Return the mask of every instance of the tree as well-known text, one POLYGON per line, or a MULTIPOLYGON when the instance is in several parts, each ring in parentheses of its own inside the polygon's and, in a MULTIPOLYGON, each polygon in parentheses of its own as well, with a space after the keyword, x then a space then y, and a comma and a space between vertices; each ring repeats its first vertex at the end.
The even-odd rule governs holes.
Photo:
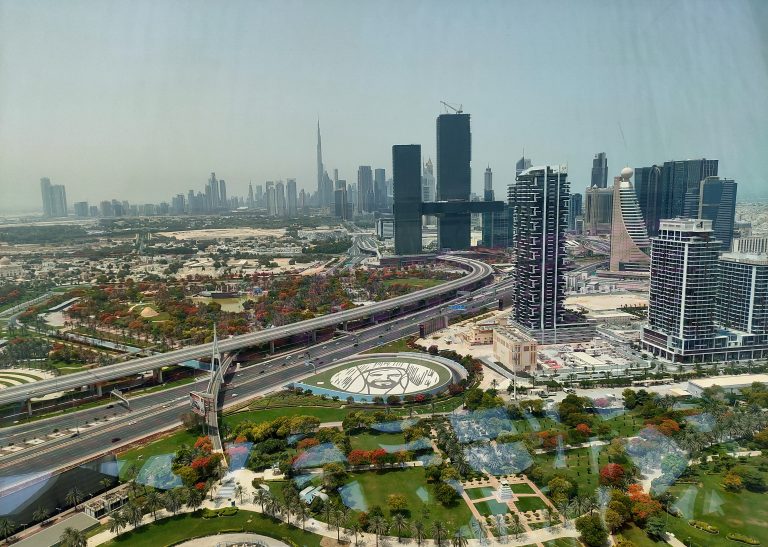
POLYGON ((451 505, 454 501, 456 497, 456 491, 449 485, 443 482, 439 482, 435 487, 435 497, 442 505, 447 506, 451 505))
POLYGON ((133 501, 129 501, 127 505, 124 506, 121 512, 126 522, 131 524, 135 528, 139 526, 141 522, 143 515, 141 508, 133 501))
POLYGON ((254 493, 253 500, 254 498, 254 503, 260 504, 261 508, 261 512, 263 513, 265 509, 265 505, 269 500, 271 496, 267 491, 261 488, 257 488, 254 493))
POLYGON ((722 485, 727 491, 734 492, 740 492, 743 488, 743 483, 741 477, 733 472, 729 472, 724 476, 722 485))
POLYGON ((76 511, 78 506, 82 502, 85 496, 83 492, 79 488, 75 486, 67 492, 65 498, 65 502, 69 505, 75 506, 76 511))
POLYGON ((323 469, 323 485, 330 491, 335 491, 344 484, 347 474, 345 467, 342 464, 335 462, 324 464, 323 469))
POLYGON ((402 541, 401 540, 402 534, 402 530, 407 527, 407 520, 402 512, 398 512, 393 515, 392 520, 392 525, 397 531, 398 542, 402 541))
POLYGON ((7 539, 9 537, 13 534, 17 527, 14 522, 3 517, 0 521, 0 535, 3 539, 7 539))
POLYGON ((59 545, 63 547, 87 547, 87 538, 84 532, 71 527, 67 527, 60 536, 59 541, 59 545))
POLYGON ((467 547, 468 541, 466 537, 462 533, 459 528, 454 534, 452 541, 452 547, 467 547))
POLYGON ((180 492, 177 488, 173 488, 165 493, 163 497, 164 505, 167 510, 175 515, 180 509, 182 505, 180 492))
POLYGON ((437 545, 440 546, 445 537, 447 533, 447 529, 445 525, 439 519, 433 523, 432 527, 432 531, 433 537, 437 545))
POLYGON ((239 483, 237 483, 235 487, 234 492, 235 496, 239 498, 241 505, 243 502, 243 497, 245 490, 245 488, 239 483))
POLYGON ((372 518, 369 525, 369 530, 375 534, 376 540, 376 547, 378 547, 379 543, 379 537, 387 533, 389 529, 390 525, 384 517, 377 515, 372 518))
POLYGON ((39 522, 47 520, 50 515, 50 513, 47 507, 40 504, 33 513, 32 518, 35 521, 39 522))
POLYGON ((623 525, 625 521, 622 515, 614 509, 608 508, 605 512, 605 523, 609 530, 613 533, 620 529, 623 525))
POLYGON ((407 500, 404 494, 390 494, 387 499, 387 504, 391 514, 402 513, 409 511, 408 510, 407 500))
POLYGON ((648 535, 652 537, 663 541, 666 537, 666 521, 662 516, 657 515, 648 519, 645 529, 648 535))
POLYGON ((413 538, 416 539, 418 547, 420 547, 422 542, 425 538, 425 526, 422 520, 417 520, 411 525, 413 538))
POLYGON ((163 506, 163 501, 159 493, 155 489, 150 489, 145 496, 144 506, 147 511, 151 512, 154 520, 156 520, 156 514, 157 510, 163 506))
POLYGON ((584 543, 590 547, 602 547, 606 542, 608 538, 608 534, 603 525, 599 515, 591 514, 577 519, 576 523, 576 527, 580 534, 580 538, 584 543))
POLYGON ((123 515, 119 511, 115 511, 109 521, 109 531, 114 534, 119 535, 120 531, 127 525, 126 521, 123 515))
POLYGON ((613 486, 618 486, 622 484, 624 480, 625 474, 624 468, 621 465, 613 463, 608 463, 600 471, 600 483, 604 485, 613 486))

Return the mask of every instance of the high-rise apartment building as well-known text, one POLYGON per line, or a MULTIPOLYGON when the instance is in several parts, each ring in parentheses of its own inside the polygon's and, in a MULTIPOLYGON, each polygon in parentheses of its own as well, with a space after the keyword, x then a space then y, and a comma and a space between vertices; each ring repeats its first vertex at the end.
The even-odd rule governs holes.
POLYGON ((530 158, 525 158, 524 155, 516 162, 516 176, 521 174, 522 172, 526 170, 532 166, 532 162, 530 158))
POLYGON ((613 210, 613 189, 593 186, 586 189, 585 196, 584 230, 589 235, 602 235, 611 233, 611 229, 613 210))
MULTIPOLYGON (((437 201, 469 201, 471 189, 471 144, 470 115, 462 113, 442 114, 438 116, 436 125, 437 131, 437 201)), ((465 212, 460 210, 456 212, 447 211, 438 217, 438 245, 441 249, 464 250, 470 247, 470 228, 471 216, 469 211, 465 212)))
POLYGON ((89 217, 89 206, 88 202, 82 201, 80 202, 74 202, 73 208, 75 215, 79 217, 89 217))
MULTIPOLYGON (((422 175, 422 183, 421 196, 424 203, 434 202, 436 198, 436 180, 435 178, 433 164, 430 157, 423 166, 422 175)), ((436 224, 437 220, 435 216, 425 215, 423 218, 423 224, 426 226, 432 226, 436 224)))
POLYGON ((702 219, 712 220, 715 238, 722 242, 722 250, 730 250, 734 232, 735 212, 737 185, 734 181, 713 176, 704 178, 700 183, 697 207, 697 218, 702 219))
POLYGON ((668 211, 665 210, 665 195, 662 184, 662 166, 654 165, 649 167, 643 167, 635 168, 635 178, 634 187, 638 201, 649 236, 654 236, 658 234, 659 223, 662 218, 669 218, 668 211))
POLYGON ((341 219, 347 219, 347 205, 348 201, 346 180, 338 180, 335 184, 336 186, 334 192, 334 216, 341 219))
POLYGON ((249 183, 249 187, 248 191, 247 202, 246 203, 248 208, 251 209, 255 208, 254 192, 252 183, 250 181, 249 183))
POLYGON ((607 158, 606 154, 603 151, 594 156, 592 164, 591 179, 590 187, 607 188, 608 175, 607 158))
POLYGON ((718 294, 718 256, 721 243, 715 239, 711 220, 677 218, 672 220, 661 220, 658 237, 652 238, 650 285, 648 312, 648 324, 644 329, 642 337, 644 349, 670 360, 685 362, 695 360, 697 355, 705 355, 725 342, 717 337, 714 304, 718 294))
POLYGON ((583 213, 582 209, 583 207, 582 194, 578 193, 573 193, 570 195, 569 210, 569 216, 568 227, 569 231, 577 231, 577 219, 581 218, 583 213))
POLYGON ((282 181, 278 181, 275 185, 275 198, 276 204, 275 211, 275 215, 281 217, 285 217, 287 214, 287 206, 285 192, 285 185, 282 181))
MULTIPOLYGON (((768 255, 732 253, 723 253, 719 260, 719 283, 716 322, 723 327, 749 335, 768 335, 768 255)), ((746 341, 741 345, 752 345, 746 341)))
POLYGON ((515 210, 513 215, 516 255, 514 302, 512 317, 518 324, 531 331, 537 331, 543 339, 543 331, 552 331, 565 322, 564 298, 566 265, 565 232, 567 224, 569 189, 566 167, 543 166, 530 168, 517 175, 514 193, 514 201, 510 204, 515 210))
POLYGON ((394 145, 392 149, 393 159, 393 180, 394 202, 393 207, 395 215, 394 229, 395 241, 395 253, 399 255, 408 255, 420 253, 422 248, 421 215, 421 145, 394 145))
POLYGON ((219 182, 219 206, 222 208, 229 208, 228 200, 227 195, 226 183, 224 179, 220 179, 219 182))
POLYGON ((52 185, 49 178, 41 178, 41 193, 44 216, 49 217, 66 217, 68 213, 68 209, 66 195, 66 191, 64 185, 52 185))
POLYGON ((218 181, 216 177, 215 172, 212 172, 208 182, 208 185, 206 189, 209 196, 209 210, 212 211, 218 209, 220 205, 219 186, 218 181), (211 189, 209 194, 208 189, 211 189))
POLYGON ((610 271, 648 271, 650 264, 650 259, 649 255, 650 243, 643 218, 631 180, 634 170, 626 166, 621 172, 621 176, 615 179, 613 190, 613 204, 610 259, 610 271))
POLYGON ((296 217, 298 212, 297 197, 296 180, 293 178, 289 178, 286 182, 287 215, 292 218, 296 217))
POLYGON ((737 238, 732 241, 732 250, 737 253, 756 254, 764 254, 768 253, 768 237, 764 236, 753 236, 751 237, 747 237, 737 238))
POLYGON ((319 121, 318 119, 317 128, 316 161, 317 177, 317 191, 318 205, 320 208, 328 206, 330 197, 326 195, 327 191, 325 180, 326 175, 324 169, 322 157, 322 150, 320 128, 319 121))
POLYGON ((359 166, 357 178, 357 210, 358 214, 369 213, 374 212, 374 204, 375 198, 373 178, 373 173, 370 166, 359 166))
MULTIPOLYGON (((485 247, 492 247, 493 243, 493 219, 494 213, 490 212, 486 212, 482 214, 482 245, 485 247)), ((487 202, 490 201, 495 201, 495 198, 493 188, 493 177, 491 169, 489 165, 485 170, 484 175, 483 200, 487 202)))

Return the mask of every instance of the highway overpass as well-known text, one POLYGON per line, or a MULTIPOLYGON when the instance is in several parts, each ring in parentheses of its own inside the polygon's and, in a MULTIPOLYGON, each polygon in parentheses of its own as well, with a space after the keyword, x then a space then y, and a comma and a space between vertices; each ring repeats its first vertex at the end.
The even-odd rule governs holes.
MULTIPOLYGON (((429 300, 453 294, 457 291, 478 286, 493 275, 492 267, 484 263, 459 256, 445 255, 437 258, 470 271, 467 275, 436 286, 373 304, 330 314, 280 327, 272 328, 236 336, 219 341, 220 352, 229 352, 249 347, 259 346, 300 334, 313 333, 320 329, 342 325, 368 318, 374 318, 377 313, 387 312, 422 302, 426 305, 429 300)), ((208 343, 86 371, 6 388, 0 390, 0 405, 19 403, 29 403, 30 399, 87 386, 98 386, 106 382, 128 376, 156 370, 192 359, 209 356, 212 351, 212 344, 208 343)))

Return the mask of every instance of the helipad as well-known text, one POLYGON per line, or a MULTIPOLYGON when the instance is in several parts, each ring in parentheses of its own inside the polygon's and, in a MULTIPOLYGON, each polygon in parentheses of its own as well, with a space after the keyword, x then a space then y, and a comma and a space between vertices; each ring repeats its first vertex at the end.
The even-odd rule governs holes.
POLYGON ((445 358, 418 353, 384 353, 367 356, 360 356, 343 360, 332 367, 309 377, 293 385, 320 395, 337 396, 341 399, 353 398, 354 400, 371 402, 376 397, 386 398, 393 395, 402 397, 421 394, 436 394, 445 391, 450 384, 459 382, 467 376, 466 370, 458 363, 445 358))

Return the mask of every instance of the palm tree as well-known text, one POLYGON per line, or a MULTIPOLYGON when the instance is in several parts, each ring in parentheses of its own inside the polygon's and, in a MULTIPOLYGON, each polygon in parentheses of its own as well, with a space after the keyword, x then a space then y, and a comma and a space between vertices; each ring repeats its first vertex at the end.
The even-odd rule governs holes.
POLYGON ((422 542, 425 538, 425 526, 422 520, 416 520, 411 526, 414 539, 416 539, 418 547, 420 547, 422 542))
POLYGON ((433 538, 438 546, 441 545, 447 532, 446 526, 439 520, 438 520, 433 523, 431 529, 433 538))
POLYGON ((122 513, 126 521, 131 524, 134 528, 138 527, 141 523, 143 513, 140 507, 133 501, 129 501, 127 505, 122 509, 122 513))
POLYGON ((403 528, 407 528, 408 524, 407 520, 403 514, 398 512, 393 517, 392 522, 393 526, 397 529, 397 533, 398 541, 399 543, 401 541, 402 533, 403 528))
POLYGON ((279 514, 281 510, 280 503, 275 499, 270 496, 266 504, 266 509, 268 514, 275 517, 279 514))
POLYGON ((125 517, 123 516, 121 512, 114 512, 112 517, 109 522, 109 531, 117 535, 119 534, 121 529, 125 527, 127 524, 125 517))
POLYGON ((358 535, 362 532, 362 527, 358 521, 353 519, 351 522, 349 522, 347 527, 352 534, 353 532, 354 538, 354 545, 357 545, 357 539, 358 535))
POLYGON ((308 508, 306 506, 302 501, 298 500, 296 503, 296 513, 298 517, 301 521, 302 529, 304 528, 304 524, 309 512, 308 508))
POLYGON ((461 533, 461 530, 457 530, 454 535, 452 539, 452 547, 467 547, 468 542, 467 538, 461 533))
POLYGON ((164 505, 167 510, 175 515, 182 506, 180 492, 175 488, 166 492, 163 497, 164 505))
POLYGON ((157 510, 163 507, 163 501, 161 497, 157 491, 153 489, 150 489, 145 496, 144 508, 148 511, 152 513, 153 520, 156 520, 156 514, 157 510))
POLYGON ((200 491, 193 487, 189 489, 187 497, 187 506, 192 509, 198 509, 202 504, 204 500, 204 494, 200 491))
POLYGON ((340 542, 340 532, 341 526, 345 521, 342 513, 338 506, 333 509, 331 517, 332 522, 335 527, 337 531, 337 542, 341 543, 340 542))
POLYGON ((111 479, 107 477, 103 477, 99 482, 100 485, 105 491, 109 489, 109 488, 112 484, 112 479, 111 479))
POLYGON ((235 496, 239 498, 241 505, 243 502, 243 495, 245 491, 245 488, 239 483, 237 483, 234 489, 234 492, 235 496))
POLYGON ((271 496, 267 491, 262 488, 257 488, 254 494, 253 498, 254 502, 260 504, 262 513, 264 512, 265 508, 265 504, 269 501, 271 496))
POLYGON ((8 519, 4 518, 0 520, 0 535, 3 539, 7 539, 9 537, 13 534, 17 527, 15 523, 8 519))
POLYGON ((61 535, 59 539, 59 544, 63 547, 87 547, 87 538, 84 532, 68 526, 61 535))
POLYGON ((75 506, 76 511, 79 503, 83 500, 85 496, 83 492, 76 486, 67 492, 65 498, 65 502, 69 505, 75 506))
POLYGON ((509 529, 509 532, 513 535, 516 540, 519 540, 525 530, 517 514, 514 514, 514 517, 509 529))
POLYGON ((50 515, 48 508, 40 504, 33 513, 32 518, 35 521, 41 522, 47 520, 50 515))
POLYGON ((369 526, 369 530, 375 534, 376 540, 376 547, 378 547, 379 543, 379 537, 384 534, 386 534, 389 529, 390 525, 384 517, 376 515, 372 518, 369 526))

